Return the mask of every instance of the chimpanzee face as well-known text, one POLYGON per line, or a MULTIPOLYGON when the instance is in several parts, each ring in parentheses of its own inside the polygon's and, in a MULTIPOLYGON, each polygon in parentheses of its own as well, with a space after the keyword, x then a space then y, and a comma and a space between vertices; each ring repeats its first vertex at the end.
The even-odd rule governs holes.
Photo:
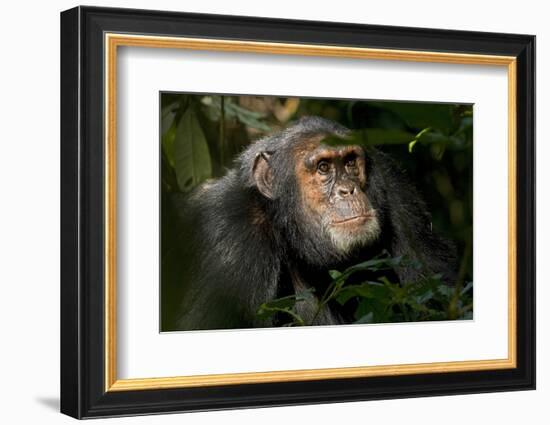
POLYGON ((377 239, 380 233, 380 226, 376 212, 371 205, 365 191, 368 177, 366 173, 365 160, 365 154, 362 148, 358 146, 345 146, 329 147, 322 144, 311 142, 295 151, 296 158, 295 169, 302 205, 302 209, 309 219, 307 222, 316 224, 320 232, 328 236, 336 250, 345 255, 355 247, 364 246, 377 239))
POLYGON ((323 137, 315 137, 295 144, 290 151, 273 154, 265 152, 258 154, 255 161, 253 171, 256 187, 263 196, 274 201, 274 207, 285 210, 287 215, 295 217, 294 225, 298 233, 291 236, 298 241, 293 245, 301 247, 304 255, 317 262, 325 262, 332 258, 343 258, 355 248, 366 246, 378 239, 381 229, 376 211, 372 206, 365 191, 368 179, 365 164, 365 153, 361 147, 355 146, 330 147, 322 144, 323 137), (294 170, 289 170, 288 164, 294 165, 294 170), (278 162, 290 157, 291 161, 278 162))

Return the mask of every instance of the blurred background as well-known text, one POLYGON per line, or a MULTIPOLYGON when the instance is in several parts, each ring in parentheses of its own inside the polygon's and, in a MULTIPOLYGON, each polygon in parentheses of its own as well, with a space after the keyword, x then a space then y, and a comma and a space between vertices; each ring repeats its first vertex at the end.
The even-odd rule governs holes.
MULTIPOLYGON (((235 96, 200 94, 161 93, 161 203, 161 251, 163 281, 175 273, 173 255, 178 249, 173 229, 177 228, 176 218, 169 201, 172 193, 187 193, 206 179, 220 177, 230 168, 234 157, 255 140, 267 134, 283 129, 292 121, 307 115, 314 115, 333 120, 354 131, 354 142, 374 146, 390 155, 400 164, 424 198, 432 217, 434 230, 453 241, 457 248, 460 267, 458 289, 426 287, 424 293, 414 294, 413 309, 423 307, 422 314, 406 316, 416 320, 431 320, 471 318, 473 306, 472 298, 473 136, 473 105, 416 102, 374 101, 263 96, 235 96)), ((399 321, 403 316, 385 317, 381 320, 373 320, 371 314, 370 321, 399 321)))

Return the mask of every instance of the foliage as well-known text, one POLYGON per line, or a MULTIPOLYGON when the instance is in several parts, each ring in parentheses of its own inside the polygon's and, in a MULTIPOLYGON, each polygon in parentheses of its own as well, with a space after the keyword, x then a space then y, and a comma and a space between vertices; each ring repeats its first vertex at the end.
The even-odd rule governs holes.
POLYGON ((349 279, 353 274, 364 271, 374 272, 389 271, 400 266, 412 266, 420 268, 420 264, 413 264, 403 257, 389 257, 386 252, 377 257, 348 268, 344 271, 330 270, 331 282, 319 299, 316 313, 308 322, 297 313, 296 306, 312 297, 315 290, 309 289, 303 293, 274 300, 261 305, 257 314, 260 319, 268 319, 281 312, 288 316, 284 326, 296 326, 311 325, 319 314, 333 301, 343 306, 353 300, 356 307, 354 315, 354 324, 439 320, 471 319, 473 306, 472 293, 472 281, 464 286, 457 285, 453 288, 442 282, 439 274, 423 276, 414 282, 399 283, 393 282, 384 274, 373 280, 366 280, 356 284, 350 284, 349 279))
POLYGON ((188 192, 208 178, 221 176, 231 160, 231 154, 235 153, 227 143, 226 137, 231 129, 235 129, 235 124, 266 133, 272 129, 265 121, 265 113, 253 111, 240 106, 233 97, 210 95, 205 96, 197 95, 179 95, 167 93, 162 95, 161 99, 162 167, 162 176, 163 188, 166 192, 188 192))
POLYGON ((299 314, 294 311, 294 308, 297 303, 305 301, 313 298, 314 289, 310 289, 302 291, 298 294, 291 295, 273 300, 267 303, 263 303, 259 308, 256 315, 262 320, 266 320, 277 314, 282 313, 288 315, 292 320, 286 325, 291 326, 292 324, 303 326, 308 324, 299 314))

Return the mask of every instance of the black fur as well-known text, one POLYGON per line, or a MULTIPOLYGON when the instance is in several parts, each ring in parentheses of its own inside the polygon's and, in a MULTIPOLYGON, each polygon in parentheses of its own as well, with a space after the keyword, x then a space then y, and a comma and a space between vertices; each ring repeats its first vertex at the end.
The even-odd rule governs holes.
MULTIPOLYGON (((361 249, 348 258, 342 258, 307 222, 298 205, 294 158, 290 149, 300 140, 317 134, 344 136, 349 130, 333 122, 318 117, 308 117, 301 120, 279 133, 259 140, 249 146, 235 161, 234 167, 222 178, 201 185, 183 202, 176 202, 181 222, 181 249, 173 254, 181 269, 175 276, 163 276, 163 309, 170 304, 163 313, 163 330, 181 330, 260 327, 277 325, 277 321, 260 321, 255 313, 262 303, 312 286, 320 288, 330 280, 327 272, 329 268, 341 269, 370 258, 385 249, 393 256, 405 255, 422 263, 429 272, 442 273, 449 283, 454 283, 455 256, 452 245, 432 232, 430 216, 420 196, 390 157, 373 148, 367 149, 367 197, 377 212, 382 228, 381 236, 375 244, 361 249), (267 199, 258 192, 252 171, 255 159, 261 152, 270 152, 273 176, 273 199, 267 199)), ((337 324, 350 322, 350 313, 332 306, 316 318, 314 324, 337 324)), ((402 267, 394 271, 400 282, 412 282, 420 271, 413 267, 402 267)), ((307 319, 312 317, 317 302, 313 301, 298 303, 298 313, 307 319)))

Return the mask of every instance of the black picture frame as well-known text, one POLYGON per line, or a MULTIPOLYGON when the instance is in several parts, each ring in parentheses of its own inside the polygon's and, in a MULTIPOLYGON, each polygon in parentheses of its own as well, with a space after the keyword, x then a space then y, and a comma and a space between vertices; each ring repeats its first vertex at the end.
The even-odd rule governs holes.
POLYGON ((88 7, 77 7, 61 13, 61 413, 80 418, 288 405, 535 389, 535 37, 530 35, 489 33, 229 16, 88 7), (105 275, 105 208, 104 95, 105 32, 216 39, 249 40, 277 43, 303 44, 511 56, 517 60, 517 150, 516 157, 517 193, 517 330, 516 339, 517 367, 510 369, 315 380, 112 392, 105 390, 105 275))

